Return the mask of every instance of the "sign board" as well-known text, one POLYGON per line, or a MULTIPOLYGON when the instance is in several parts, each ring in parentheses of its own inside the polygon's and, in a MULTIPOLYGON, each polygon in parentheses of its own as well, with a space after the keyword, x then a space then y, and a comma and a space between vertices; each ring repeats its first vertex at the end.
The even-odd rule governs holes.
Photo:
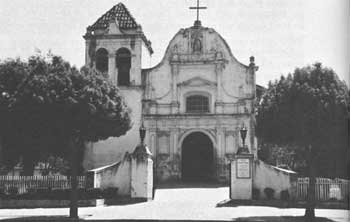
POLYGON ((246 158, 238 158, 236 162, 236 177, 239 178, 244 178, 248 179, 251 178, 250 161, 250 159, 246 158))

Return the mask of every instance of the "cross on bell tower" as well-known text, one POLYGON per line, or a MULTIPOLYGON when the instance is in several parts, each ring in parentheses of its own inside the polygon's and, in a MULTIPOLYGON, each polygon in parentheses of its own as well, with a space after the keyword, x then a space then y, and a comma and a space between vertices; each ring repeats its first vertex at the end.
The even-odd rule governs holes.
POLYGON ((189 7, 189 9, 193 10, 197 10, 197 18, 194 24, 195 27, 201 26, 201 21, 199 19, 199 10, 203 10, 208 8, 207 7, 201 6, 199 4, 199 0, 197 0, 197 6, 195 7, 189 7))

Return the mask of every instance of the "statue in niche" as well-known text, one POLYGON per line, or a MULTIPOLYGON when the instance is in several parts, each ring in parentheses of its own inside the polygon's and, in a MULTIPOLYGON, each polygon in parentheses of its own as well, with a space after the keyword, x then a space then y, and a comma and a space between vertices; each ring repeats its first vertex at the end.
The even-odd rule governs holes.
POLYGON ((200 40, 201 39, 196 38, 193 43, 193 52, 201 52, 202 50, 202 44, 200 40))
POLYGON ((173 54, 178 54, 178 46, 176 43, 173 47, 173 51, 172 49, 173 54))

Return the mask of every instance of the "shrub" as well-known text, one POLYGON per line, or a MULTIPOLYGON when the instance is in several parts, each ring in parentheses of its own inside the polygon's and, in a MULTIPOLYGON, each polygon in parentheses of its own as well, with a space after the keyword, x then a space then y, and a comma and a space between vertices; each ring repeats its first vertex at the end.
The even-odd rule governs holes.
POLYGON ((42 188, 37 188, 35 192, 34 194, 33 192, 33 197, 36 199, 48 199, 50 198, 51 188, 41 187, 42 188))
MULTIPOLYGON (((59 200, 69 200, 71 193, 71 189, 54 189, 42 187, 43 188, 28 188, 26 192, 22 194, 18 194, 18 187, 8 187, 5 193, 5 188, 0 188, 0 197, 4 199, 21 199, 42 200, 46 199, 59 200)), ((117 194, 118 188, 108 188, 103 190, 99 188, 92 188, 88 189, 82 188, 78 188, 78 198, 82 200, 89 199, 93 199, 110 198, 108 199, 116 198, 117 194)))
POLYGON ((85 188, 78 188, 78 198, 81 199, 88 199, 87 196, 87 192, 85 188))
POLYGON ((18 194, 18 188, 16 187, 8 187, 7 191, 10 196, 14 196, 18 194))
POLYGON ((22 194, 17 195, 13 198, 18 199, 33 199, 33 194, 31 193, 24 193, 22 194))
POLYGON ((280 196, 281 200, 285 201, 289 201, 290 197, 289 192, 288 190, 282 190, 280 196))
POLYGON ((5 187, 0 187, 0 196, 2 196, 6 194, 5 189, 5 187))
POLYGON ((260 190, 256 188, 253 188, 252 193, 252 197, 255 201, 256 200, 260 199, 260 190))
POLYGON ((31 194, 36 193, 36 190, 38 189, 34 188, 27 188, 26 191, 26 193, 30 193, 31 194))
POLYGON ((49 192, 49 197, 50 199, 61 200, 68 200, 70 196, 70 189, 54 189, 49 192))
POLYGON ((4 187, 0 187, 0 199, 5 198, 7 197, 6 192, 6 188, 4 187))
POLYGON ((58 192, 60 195, 61 196, 57 199, 65 200, 69 200, 70 198, 70 196, 71 190, 68 188, 64 189, 60 189, 58 192))
POLYGON ((102 190, 99 188, 89 188, 89 190, 88 188, 86 192, 87 194, 87 198, 90 199, 98 199, 102 198, 103 194, 102 196, 102 190))
POLYGON ((110 187, 111 188, 107 188, 103 190, 102 189, 102 194, 103 198, 109 199, 116 198, 117 196, 117 194, 118 188, 114 188, 110 187))
POLYGON ((270 200, 274 198, 274 196, 275 190, 271 188, 268 187, 264 189, 264 192, 268 200, 270 200))

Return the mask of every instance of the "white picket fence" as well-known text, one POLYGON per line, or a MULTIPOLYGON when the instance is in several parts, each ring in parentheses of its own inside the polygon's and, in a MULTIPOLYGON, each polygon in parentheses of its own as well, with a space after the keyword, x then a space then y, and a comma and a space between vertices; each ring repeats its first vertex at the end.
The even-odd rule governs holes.
MULTIPOLYGON (((4 188, 6 190, 11 187, 17 187, 19 195, 20 194, 24 193, 28 190, 26 189, 35 188, 40 188, 63 189, 68 189, 72 186, 71 185, 70 177, 64 176, 0 176, 0 188, 4 188)), ((86 184, 86 180, 85 176, 78 176, 78 188, 84 188, 86 184)))
MULTIPOLYGON (((316 179, 315 190, 315 194, 316 200, 322 201, 333 200, 346 200, 349 196, 350 181, 349 180, 339 179, 337 178, 333 180, 328 178, 318 178, 316 179)), ((309 178, 298 178, 297 181, 297 189, 296 187, 297 195, 297 199, 302 200, 306 200, 308 191, 309 183, 309 178)))

